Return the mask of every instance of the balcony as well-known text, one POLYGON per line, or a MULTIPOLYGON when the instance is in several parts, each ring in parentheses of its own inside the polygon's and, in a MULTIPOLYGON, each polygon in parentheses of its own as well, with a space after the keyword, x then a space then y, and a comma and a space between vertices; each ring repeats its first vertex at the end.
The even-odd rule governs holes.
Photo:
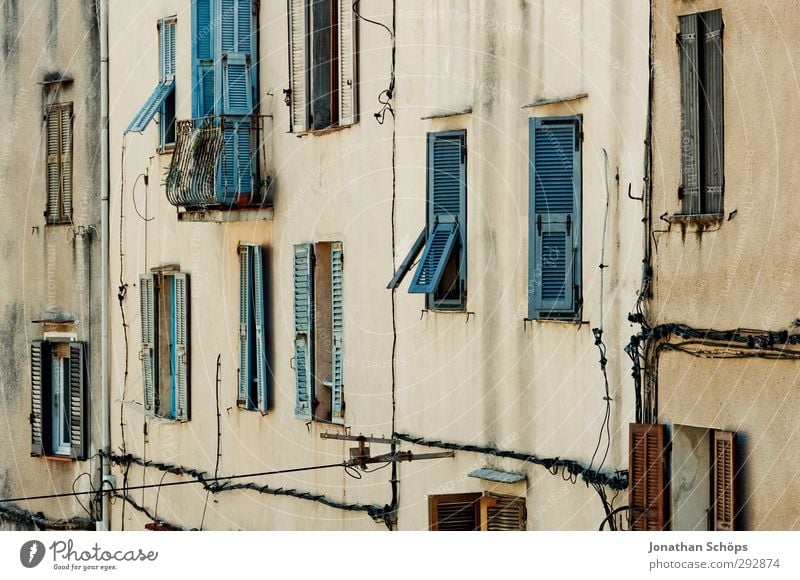
POLYGON ((176 125, 176 144, 166 178, 166 192, 169 203, 179 208, 179 221, 208 221, 215 222, 272 220, 272 209, 266 201, 266 181, 260 178, 260 155, 263 151, 263 116, 219 115, 208 117, 178 121, 176 125))

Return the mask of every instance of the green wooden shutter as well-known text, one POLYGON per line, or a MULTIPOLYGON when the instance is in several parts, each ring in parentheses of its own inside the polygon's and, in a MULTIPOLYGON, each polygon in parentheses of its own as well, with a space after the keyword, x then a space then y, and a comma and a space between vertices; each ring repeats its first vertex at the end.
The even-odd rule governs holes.
POLYGON ((679 17, 679 34, 678 41, 680 53, 681 101, 681 138, 680 142, 682 178, 682 214, 698 214, 702 212, 701 203, 701 172, 700 95, 699 44, 698 37, 699 30, 697 13, 679 17))
POLYGON ((722 40, 723 26, 721 9, 700 14, 699 16, 704 34, 703 43, 702 101, 705 105, 703 117, 703 179, 702 212, 709 214, 719 214, 723 212, 724 161, 723 60, 722 40))
POLYGON ((140 276, 140 314, 142 345, 140 355, 142 363, 142 378, 145 415, 155 416, 156 408, 156 400, 157 376, 156 371, 157 365, 156 302, 155 298, 156 276, 152 274, 140 276))
POLYGON ((530 119, 529 206, 529 318, 574 317, 578 312, 580 289, 580 263, 581 154, 580 149, 581 131, 580 118, 530 119))
POLYGON ((309 72, 307 64, 308 46, 308 5, 307 0, 288 0, 289 16, 289 77, 290 91, 289 95, 290 109, 290 132, 305 132, 308 128, 308 78, 309 72))
POLYGON ((240 267, 240 291, 239 360, 239 376, 237 406, 246 409, 254 407, 254 403, 251 399, 251 382, 252 378, 251 359, 251 338, 253 288, 251 283, 252 277, 253 246, 243 245, 239 247, 240 267))
POLYGON ((189 369, 189 306, 190 302, 189 285, 189 276, 185 273, 175 273, 173 277, 174 281, 174 302, 175 356, 174 366, 175 378, 175 399, 177 407, 174 412, 176 421, 187 422, 190 416, 189 369))
POLYGON ((353 2, 346 0, 340 0, 339 5, 339 96, 339 125, 345 126, 354 124, 357 119, 357 83, 356 30, 357 22, 354 17, 353 2))
POLYGON ((69 358, 69 403, 71 458, 84 461, 89 455, 88 410, 89 397, 88 390, 88 372, 86 343, 81 342, 71 342, 69 346, 70 351, 69 358))
POLYGON ((332 350, 332 421, 338 423, 344 423, 344 355, 343 351, 344 343, 344 332, 343 328, 344 320, 343 279, 343 250, 341 241, 331 244, 332 302, 332 337, 333 341, 332 350))
POLYGON ((257 245, 253 250, 253 275, 254 281, 253 288, 254 298, 253 302, 254 308, 256 351, 255 357, 257 385, 257 408, 262 412, 266 413, 268 409, 268 370, 266 346, 266 315, 265 294, 263 249, 257 245))
POLYGON ((311 244, 294 245, 294 308, 296 395, 295 415, 299 418, 311 419, 312 415, 314 397, 313 376, 313 345, 311 339, 313 335, 313 291, 312 264, 313 256, 311 244))
POLYGON ((51 390, 50 378, 51 354, 50 344, 46 341, 36 340, 31 343, 31 412, 30 416, 31 432, 31 456, 42 456, 48 452, 50 444, 50 424, 51 390))

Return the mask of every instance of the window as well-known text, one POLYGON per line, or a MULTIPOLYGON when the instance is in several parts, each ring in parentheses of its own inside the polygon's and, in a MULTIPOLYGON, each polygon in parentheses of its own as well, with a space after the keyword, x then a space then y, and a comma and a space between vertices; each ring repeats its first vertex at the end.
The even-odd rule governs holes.
POLYGON ((72 114, 73 108, 72 103, 60 103, 47 106, 46 126, 47 136, 46 140, 47 154, 46 160, 47 172, 46 178, 47 190, 47 203, 45 215, 47 223, 70 223, 72 215, 72 114))
POLYGON ((85 343, 65 340, 36 340, 31 345, 31 413, 30 418, 32 438, 31 456, 49 455, 70 457, 80 460, 86 459, 88 447, 88 387, 85 343))
POLYGON ((356 122, 356 71, 357 27, 352 2, 348 0, 289 0, 290 86, 287 96, 287 102, 290 106, 290 131, 297 133, 351 125, 356 122))
POLYGON ((144 408, 147 415, 183 422, 189 420, 189 379, 188 375, 189 353, 189 331, 188 274, 168 269, 140 276, 140 307, 142 343, 141 353, 144 400, 144 408))
POLYGON ((344 367, 343 344, 344 340, 343 323, 344 316, 343 289, 343 254, 341 242, 320 242, 314 245, 304 244, 294 246, 294 297, 296 400, 295 415, 300 418, 343 423, 345 410, 343 376, 344 367))
POLYGON ((491 494, 465 493, 429 496, 429 530, 434 531, 525 531, 527 516, 525 499, 523 498, 491 494))
POLYGON ((558 118, 532 118, 529 123, 529 260, 528 302, 530 319, 559 319, 580 320, 581 294, 582 151, 582 117, 563 117, 558 118))
POLYGON ((125 132, 143 132, 158 111, 160 114, 160 138, 159 142, 161 146, 175 142, 175 85, 176 63, 175 38, 176 20, 174 16, 160 20, 158 24, 159 38, 159 82, 141 108, 134 117, 125 132))
POLYGON ((239 386, 237 403, 240 408, 256 410, 266 413, 268 409, 267 373, 268 369, 266 350, 266 333, 264 263, 263 252, 260 246, 242 243, 239 247, 240 267, 240 351, 239 386))
POLYGON ((706 214, 722 214, 724 179, 723 59, 722 40, 723 22, 720 10, 679 17, 679 35, 681 90, 681 159, 682 183, 679 193, 682 203, 682 213, 687 215, 706 214))
POLYGON ((467 239, 466 230, 466 131, 429 133, 428 142, 427 225, 404 260, 388 287, 392 289, 396 288, 411 268, 417 255, 423 252, 408 292, 426 294, 426 308, 437 310, 463 310, 466 306, 467 239))

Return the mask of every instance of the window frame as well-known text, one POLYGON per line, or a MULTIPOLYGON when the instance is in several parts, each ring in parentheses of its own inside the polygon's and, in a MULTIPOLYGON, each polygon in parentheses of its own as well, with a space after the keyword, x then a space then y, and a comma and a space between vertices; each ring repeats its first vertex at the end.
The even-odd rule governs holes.
POLYGON ((257 244, 241 242, 238 248, 240 263, 239 291, 240 297, 240 317, 239 366, 237 406, 243 410, 258 411, 265 415, 269 409, 269 379, 270 369, 267 348, 266 306, 267 302, 264 253, 265 248, 257 244), (258 293, 261 297, 260 305, 258 299, 258 293), (247 284, 246 290, 241 286, 247 284), (247 348, 246 359, 244 352, 247 348))
POLYGON ((59 356, 52 348, 50 365, 51 411, 51 436, 50 447, 51 455, 62 456, 70 456, 72 447, 70 434, 69 419, 70 402, 69 365, 69 356, 59 356))

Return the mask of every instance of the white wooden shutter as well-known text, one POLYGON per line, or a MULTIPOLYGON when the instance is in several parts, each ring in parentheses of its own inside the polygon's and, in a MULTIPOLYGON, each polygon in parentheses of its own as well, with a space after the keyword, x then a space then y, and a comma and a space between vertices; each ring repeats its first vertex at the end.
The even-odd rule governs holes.
POLYGON ((71 458, 84 461, 88 456, 89 443, 88 428, 88 405, 89 399, 87 389, 87 382, 88 374, 86 345, 82 342, 70 342, 69 347, 69 411, 70 423, 69 427, 71 450, 71 458))
POLYGON ((189 352, 189 302, 190 298, 188 289, 189 283, 188 273, 174 273, 174 303, 175 320, 173 321, 175 329, 175 398, 177 405, 175 412, 176 420, 182 422, 188 421, 190 417, 189 408, 189 376, 188 372, 189 352))
POLYGON ((155 275, 149 274, 140 277, 140 314, 142 345, 140 353, 140 358, 142 362, 142 377, 145 415, 155 416, 156 408, 155 398, 156 394, 156 316, 155 290, 156 286, 155 275))
POLYGON ((307 51, 308 41, 308 17, 306 0, 289 0, 289 74, 290 92, 289 96, 290 104, 290 131, 297 133, 307 131, 308 109, 308 101, 307 97, 308 83, 307 51))
POLYGON ((332 420, 336 423, 344 423, 344 401, 343 397, 344 385, 343 375, 344 369, 343 343, 344 335, 343 326, 344 314, 343 291, 343 254, 341 242, 336 242, 331 245, 332 300, 332 337, 333 341, 332 350, 332 420))
POLYGON ((343 126, 355 124, 357 117, 357 84, 356 73, 357 69, 356 48, 356 21, 354 17, 352 0, 339 0, 339 90, 339 124, 343 126))

